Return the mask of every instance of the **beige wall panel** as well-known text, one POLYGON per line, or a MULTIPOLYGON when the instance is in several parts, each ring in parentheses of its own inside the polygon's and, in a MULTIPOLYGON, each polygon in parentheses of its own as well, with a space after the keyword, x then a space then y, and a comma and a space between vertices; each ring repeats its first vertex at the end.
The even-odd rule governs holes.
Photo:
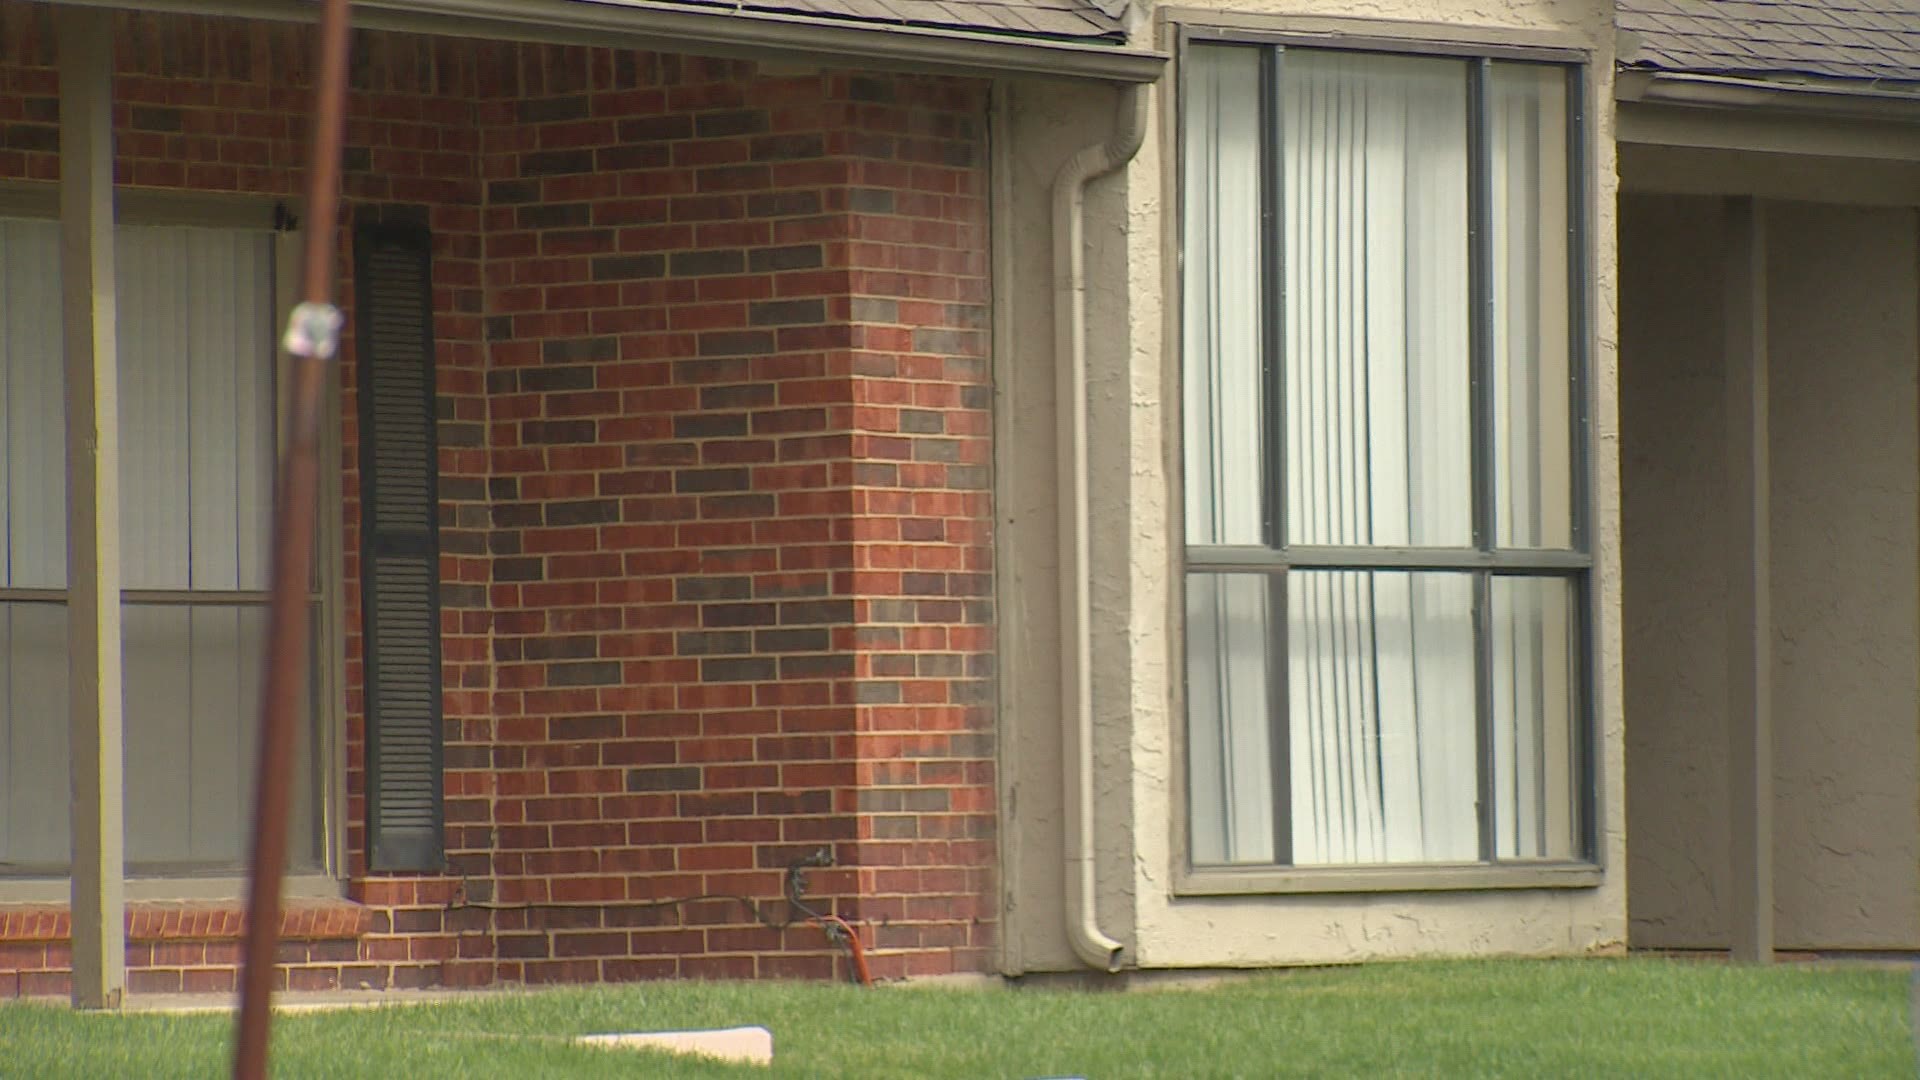
MULTIPOLYGON (((1920 944, 1920 589, 1916 581, 1917 401, 1916 222, 1911 211, 1778 202, 1768 206, 1775 711, 1775 891, 1778 946, 1785 948, 1911 948, 1920 944)), ((1727 807, 1724 571, 1717 554, 1725 544, 1719 199, 1635 194, 1623 200, 1621 244, 1630 941, 1637 947, 1725 948, 1727 807)))
POLYGON ((1880 205, 1910 207, 1920 203, 1920 162, 1842 158, 1805 154, 1755 153, 1722 149, 1624 144, 1619 147, 1621 182, 1626 192, 1716 196, 1744 193, 1765 199, 1798 200, 1834 204, 1880 205))
POLYGON ((1920 947, 1920 587, 1916 580, 1916 484, 1920 479, 1920 447, 1916 447, 1918 328, 1914 211, 1783 204, 1771 209, 1769 294, 1773 392, 1773 588, 1775 607, 1775 887, 1780 947, 1920 947))
POLYGON ((1725 572, 1720 552, 1725 546, 1722 207, 1716 198, 1636 195, 1623 197, 1621 211, 1621 291, 1625 685, 1630 941, 1636 948, 1725 945, 1728 817, 1725 572))
MULTIPOLYGON (((999 444, 996 448, 1002 702, 1002 845, 1005 960, 1010 970, 1058 970, 1078 966, 1064 936, 1058 553, 1051 189, 1054 176, 1072 153, 1112 130, 1117 98, 1113 89, 1037 80, 1010 83, 1007 94, 1007 159, 998 165, 1011 171, 1012 205, 995 208, 1010 219, 994 233, 1013 243, 1000 262, 1012 275, 997 286, 995 300, 1008 320, 996 365, 999 444)), ((1127 514, 1112 486, 1095 483, 1090 491, 1093 532, 1094 710, 1101 737, 1096 739, 1096 837, 1101 850, 1099 915, 1103 929, 1125 938, 1131 817, 1127 801, 1126 640, 1109 632, 1125 624, 1130 579, 1115 545, 1126 533, 1105 526, 1127 514)), ((1122 348, 1127 337, 1126 292, 1111 285, 1122 278, 1120 177, 1094 182, 1088 202, 1089 340, 1122 348)), ((1109 408, 1091 410, 1088 433, 1097 472, 1125 439, 1109 408)), ((1111 370, 1089 372, 1089 395, 1108 402, 1119 389, 1111 370)))

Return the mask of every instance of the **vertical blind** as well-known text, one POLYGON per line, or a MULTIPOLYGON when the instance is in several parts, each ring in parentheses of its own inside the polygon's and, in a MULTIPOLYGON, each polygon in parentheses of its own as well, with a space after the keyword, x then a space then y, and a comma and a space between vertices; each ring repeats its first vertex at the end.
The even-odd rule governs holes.
MULTIPOLYGON (((126 226, 116 232, 122 548, 126 852, 134 870, 231 869, 244 857, 266 612, 264 606, 274 450, 273 237, 259 230, 126 226)), ((45 221, 0 221, 0 378, 5 446, 0 588, 63 590, 66 584, 62 369, 57 224, 45 221)), ((68 858, 65 605, 35 598, 0 602, 0 834, 0 862, 17 869, 57 871, 68 858)), ((311 720, 297 746, 293 867, 313 868, 320 858, 311 720)))
MULTIPOLYGON (((1185 512, 1188 549, 1253 546, 1286 549, 1476 548, 1473 249, 1474 109, 1468 60, 1299 49, 1195 47, 1186 54, 1183 155, 1185 512)), ((1484 602, 1475 573, 1446 568, 1370 569, 1360 566, 1190 573, 1187 586, 1190 844, 1194 864, 1341 865, 1478 861, 1482 856, 1481 705, 1492 720, 1495 857, 1573 855, 1576 594, 1566 578, 1490 577, 1484 602), (1487 608, 1490 684, 1483 704, 1476 610, 1487 608)), ((1569 547, 1572 536, 1565 69, 1550 65, 1496 64, 1485 85, 1494 326, 1486 327, 1495 382, 1491 429, 1497 545, 1569 547)))
MULTIPOLYGON (((64 393, 60 357, 62 305, 59 289, 58 229, 48 223, 0 219, 0 447, 0 589, 64 589, 66 580, 65 513, 64 393)), ((68 858, 67 621, 63 604, 0 602, 0 796, 0 865, 65 864, 68 858)))

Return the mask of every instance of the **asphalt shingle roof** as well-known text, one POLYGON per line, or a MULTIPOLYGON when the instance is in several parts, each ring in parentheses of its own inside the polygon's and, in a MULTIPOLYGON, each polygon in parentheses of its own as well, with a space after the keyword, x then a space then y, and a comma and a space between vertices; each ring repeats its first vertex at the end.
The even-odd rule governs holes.
POLYGON ((1627 68, 1753 76, 1799 76, 1920 83, 1920 0, 1618 0, 1618 28, 1637 37, 1637 47, 1621 53, 1620 63, 1627 68))
POLYGON ((872 24, 902 25, 1062 39, 1119 41, 1125 37, 1121 18, 1126 6, 1125 0, 677 0, 690 6, 804 15, 872 24))

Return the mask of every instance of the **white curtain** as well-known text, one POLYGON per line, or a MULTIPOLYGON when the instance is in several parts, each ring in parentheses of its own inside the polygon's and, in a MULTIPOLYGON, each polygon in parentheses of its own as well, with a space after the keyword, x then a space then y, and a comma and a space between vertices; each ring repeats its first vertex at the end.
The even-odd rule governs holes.
MULTIPOLYGON (((1472 546, 1468 65, 1458 60, 1288 49, 1281 57, 1275 131, 1260 130, 1259 49, 1204 47, 1186 55, 1183 177, 1186 512, 1188 545, 1263 545, 1263 473, 1271 468, 1261 431, 1281 421, 1287 541, 1294 546, 1472 546), (1279 140, 1284 284, 1260 280, 1260 145, 1279 140), (1278 316, 1283 330, 1284 417, 1266 417, 1262 405, 1261 320, 1278 316)), ((1290 570, 1285 577, 1285 657, 1281 656, 1268 576, 1190 574, 1187 641, 1192 855, 1198 865, 1269 862, 1283 849, 1297 865, 1473 861, 1481 856, 1473 575, 1464 572, 1290 570), (1276 680, 1284 674, 1289 836, 1275 843, 1272 772, 1276 680)), ((1496 516, 1503 547, 1571 544, 1565 81, 1560 67, 1497 64, 1489 87, 1494 289, 1496 516)), ((1563 579, 1496 578, 1491 586, 1497 855, 1571 855, 1574 592, 1563 579)))
POLYGON ((1467 573, 1299 571, 1289 579, 1289 729, 1292 760, 1293 861, 1298 865, 1470 861, 1479 858, 1472 579, 1467 573))
POLYGON ((1500 547, 1566 549, 1572 542, 1569 289, 1567 120, 1566 75, 1553 65, 1502 64, 1493 67, 1487 90, 1491 150, 1492 286, 1499 303, 1491 337, 1494 364, 1496 537, 1500 547))
MULTIPOLYGON (((1195 49, 1186 77, 1185 217, 1185 393, 1186 519, 1190 545, 1264 544, 1262 491, 1267 467, 1262 455, 1261 332, 1264 291, 1260 277, 1258 168, 1260 159, 1259 50, 1246 48, 1195 49)), ((1269 862, 1274 859, 1268 588, 1258 575, 1193 575, 1188 585, 1189 751, 1193 857, 1198 863, 1269 862)))
POLYGON ((1301 545, 1402 545, 1467 547, 1472 543, 1466 64, 1457 61, 1290 49, 1283 58, 1280 96, 1287 301, 1285 311, 1289 541, 1301 545))
POLYGON ((1572 858, 1578 853, 1573 739, 1578 665, 1577 607, 1572 583, 1565 578, 1496 576, 1490 585, 1495 853, 1500 858, 1572 858))
MULTIPOLYGON (((1496 539, 1501 547, 1566 549, 1572 545, 1572 459, 1568 217, 1567 84, 1564 69, 1551 65, 1495 64, 1488 85, 1493 289, 1500 303, 1493 329, 1496 539)), ((1567 579, 1495 577, 1490 593, 1495 851, 1501 858, 1572 857, 1577 851, 1573 746, 1577 677, 1575 591, 1567 579)))
MULTIPOLYGON (((265 590, 273 460, 273 239, 262 231, 168 227, 121 227, 117 263, 123 588, 193 595, 195 604, 131 601, 123 607, 124 723, 128 862, 135 868, 236 865, 245 854, 265 608, 224 594, 265 590)), ((14 568, 0 586, 64 588, 64 464, 56 224, 44 221, 0 222, 0 321, 5 337, 7 484, 0 502, 10 510, 0 536, 14 568)), ((68 846, 65 610, 58 605, 14 603, 0 608, 0 733, 7 735, 0 861, 44 868, 65 864, 68 846)), ((309 867, 319 860, 313 780, 305 763, 296 772, 293 865, 309 867)), ((297 749, 300 762, 312 762, 310 723, 297 749)))
MULTIPOLYGON (((1462 61, 1291 50, 1281 60, 1280 105, 1285 245, 1288 533, 1295 545, 1468 547, 1473 541, 1469 356, 1467 67, 1462 61)), ((1479 856, 1471 577, 1463 574, 1296 571, 1289 576, 1289 722, 1294 863, 1302 865, 1473 860, 1479 856)))

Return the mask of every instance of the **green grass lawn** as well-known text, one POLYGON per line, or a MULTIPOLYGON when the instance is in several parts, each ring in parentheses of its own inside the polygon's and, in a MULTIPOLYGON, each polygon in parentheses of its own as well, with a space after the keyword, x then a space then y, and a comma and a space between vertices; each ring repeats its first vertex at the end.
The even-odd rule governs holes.
MULTIPOLYGON (((1902 971, 1787 966, 1757 969, 1636 958, 1625 960, 1412 963, 1274 973, 1204 989, 1116 993, 859 988, 816 984, 662 983, 477 996, 455 1003, 282 1016, 274 1024, 273 1060, 275 1076, 432 1077, 767 1076, 766 1070, 567 1045, 562 1036, 596 1032, 761 1024, 775 1032, 775 1075, 887 1077, 1347 1076, 1373 1074, 1468 1076, 1915 1076, 1915 1054, 1908 1030, 1908 976, 1902 971)), ((55 1004, 0 1005, 0 1077, 214 1077, 228 1070, 229 1021, 220 1015, 77 1015, 55 1004)))

